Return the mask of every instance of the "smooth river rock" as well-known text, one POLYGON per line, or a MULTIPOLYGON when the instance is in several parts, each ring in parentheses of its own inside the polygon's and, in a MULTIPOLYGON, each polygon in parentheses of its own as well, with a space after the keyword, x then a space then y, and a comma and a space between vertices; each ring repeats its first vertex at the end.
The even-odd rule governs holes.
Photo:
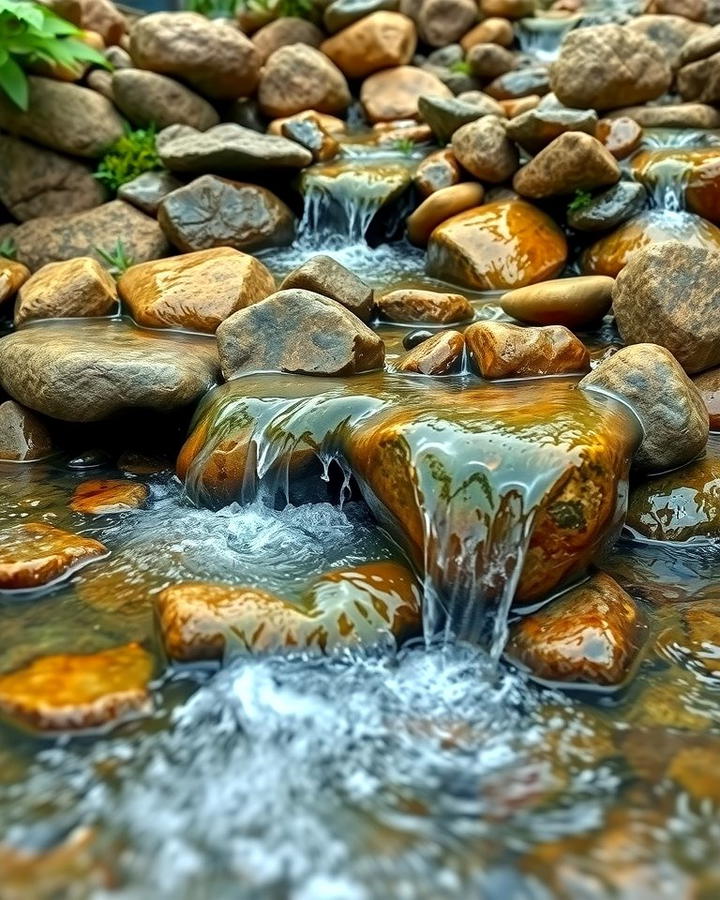
POLYGON ((474 309, 469 300, 462 295, 435 291, 412 289, 398 289, 379 296, 376 300, 376 307, 381 317, 389 321, 410 324, 418 323, 429 324, 447 324, 467 321, 473 318, 474 309))
POLYGON ((25 522, 0 530, 0 590, 14 590, 40 587, 63 576, 80 567, 107 555, 107 548, 97 540, 71 533, 41 522, 25 522))
POLYGON ((104 316, 116 311, 118 298, 115 281, 96 259, 89 257, 76 257, 69 260, 47 264, 34 273, 19 290, 15 308, 14 321, 16 326, 31 319, 44 318, 66 318, 104 316))
POLYGON ((578 132, 567 132, 556 138, 514 175, 513 188, 522 196, 537 199, 572 193, 577 190, 590 190, 616 183, 620 177, 620 169, 614 157, 594 136, 578 132))
POLYGON ((381 69, 410 63, 416 48, 417 36, 414 22, 405 15, 389 11, 377 11, 361 19, 329 38, 321 45, 321 49, 348 78, 363 78, 381 69))
POLYGON ((145 128, 153 125, 159 130, 174 124, 183 124, 204 131, 220 122, 218 113, 209 102, 173 79, 158 73, 129 68, 115 71, 112 78, 112 91, 114 103, 133 125, 145 128))
POLYGON ((305 44, 294 44, 277 49, 266 61, 261 76, 258 92, 258 99, 261 111, 270 118, 289 116, 307 109, 332 114, 342 113, 350 105, 352 98, 344 75, 330 59, 318 50, 305 44))
POLYGON ((505 126, 500 118, 488 115, 460 127, 452 136, 452 149, 458 162, 469 172, 482 181, 496 183, 507 181, 518 168, 518 152, 516 147, 507 137, 505 126))
POLYGON ((580 329, 596 325, 609 310, 612 302, 613 279, 603 276, 583 276, 574 278, 554 279, 514 290, 504 294, 500 299, 501 307, 506 314, 525 323, 536 325, 562 325, 572 329, 580 329))
POLYGON ((472 359, 483 378, 490 379, 542 376, 585 372, 589 368, 590 360, 588 349, 573 333, 563 326, 525 327, 497 321, 480 321, 469 326, 465 331, 466 346, 472 359))
POLYGON ((418 246, 426 246, 432 232, 440 224, 458 214, 481 205, 486 194, 483 186, 474 182, 465 182, 436 190, 422 202, 406 220, 408 239, 418 246))

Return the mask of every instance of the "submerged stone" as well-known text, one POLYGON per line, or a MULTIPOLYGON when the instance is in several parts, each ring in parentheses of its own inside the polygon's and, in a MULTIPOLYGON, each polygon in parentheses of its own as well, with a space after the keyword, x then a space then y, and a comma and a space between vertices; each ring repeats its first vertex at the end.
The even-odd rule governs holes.
POLYGON ((459 331, 447 330, 433 335, 429 333, 426 338, 410 349, 393 363, 393 370, 398 372, 437 376, 449 374, 459 366, 465 349, 465 338, 459 331))
POLYGON ((38 522, 31 522, 9 527, 0 532, 0 589, 9 590, 39 587, 52 581, 83 565, 107 555, 107 548, 98 541, 78 535, 38 522))
POLYGON ((119 479, 94 479, 83 482, 77 486, 70 502, 70 507, 73 511, 89 515, 95 515, 114 514, 134 510, 142 506, 149 496, 149 490, 145 484, 119 479))
POLYGON ((44 423, 31 412, 13 401, 9 400, 0 404, 0 460, 22 462, 27 462, 41 459, 49 455, 53 448, 51 438, 44 423))
POLYGON ((573 333, 563 326, 525 327, 496 321, 481 321, 473 324, 465 330, 465 340, 469 352, 482 377, 490 379, 499 378, 530 377, 584 372, 589 368, 590 358, 587 348, 573 333))

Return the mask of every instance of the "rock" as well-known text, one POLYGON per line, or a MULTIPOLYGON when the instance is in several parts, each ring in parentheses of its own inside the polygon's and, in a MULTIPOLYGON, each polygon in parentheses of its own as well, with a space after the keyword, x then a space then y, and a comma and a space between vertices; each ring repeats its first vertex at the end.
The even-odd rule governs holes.
POLYGON ((323 255, 315 255, 287 275, 281 284, 280 291, 296 289, 323 295, 339 303, 364 322, 369 320, 373 309, 374 295, 373 289, 355 274, 331 257, 323 255))
POLYGON ((552 280, 516 289, 504 294, 500 299, 500 305, 506 314, 520 321, 534 325, 561 325, 574 330, 581 330, 598 324, 611 308, 614 280, 604 276, 587 276, 552 280))
POLYGON ((507 136, 532 155, 536 154, 562 134, 569 132, 583 132, 594 136, 598 121, 597 114, 592 110, 580 110, 550 107, 541 109, 535 108, 514 117, 507 124, 507 136))
POLYGON ((321 51, 303 44, 282 47, 268 58, 262 71, 258 93, 258 98, 262 112, 269 117, 289 116, 305 110, 314 110, 331 114, 343 112, 350 104, 352 98, 344 75, 321 51))
POLYGON ((131 181, 124 184, 118 189, 117 195, 119 199, 126 201, 150 216, 156 215, 160 202, 171 192, 182 186, 182 183, 167 171, 149 171, 141 174, 131 181))
POLYGON ((677 90, 683 100, 711 104, 717 103, 720 99, 720 51, 706 58, 698 60, 683 66, 677 74, 677 90))
POLYGON ((141 483, 118 479, 92 479, 81 483, 75 488, 70 503, 70 508, 75 512, 87 515, 96 515, 115 514, 135 510, 143 506, 149 495, 148 487, 141 483))
POLYGON ((112 73, 104 69, 93 69, 87 75, 85 79, 86 86, 112 102, 113 102, 112 77, 112 73))
POLYGON ((534 675, 545 680, 611 685, 617 685, 625 680, 642 645, 642 621, 634 600, 608 575, 599 572, 586 582, 571 590, 513 626, 506 650, 511 659, 516 659, 529 668, 534 675))
POLYGON ((480 0, 480 11, 483 17, 497 17, 511 20, 525 18, 534 14, 536 5, 535 0, 480 0))
POLYGON ((121 242, 129 258, 137 262, 158 258, 169 252, 169 245, 157 222, 121 200, 115 200, 88 211, 65 216, 44 217, 31 220, 19 226, 13 233, 17 257, 35 271, 48 263, 72 259, 79 256, 89 256, 103 260, 96 250, 101 249, 109 252, 121 242))
POLYGON ((17 326, 31 319, 44 318, 63 318, 105 316, 114 311, 118 302, 117 288, 114 280, 95 258, 87 257, 77 257, 69 260, 46 264, 34 273, 20 289, 15 309, 14 322, 17 326))
POLYGON ((275 290, 274 278, 259 260, 229 247, 219 247, 132 266, 119 278, 118 287, 121 296, 135 322, 147 328, 179 327, 213 334, 220 323, 237 310, 263 299, 275 290))
POLYGON ((707 0, 649 0, 646 6, 646 12, 656 14, 660 18, 676 17, 699 22, 705 21, 708 10, 708 4, 707 0))
POLYGON ((432 130, 425 124, 408 125, 404 124, 399 127, 392 127, 392 123, 376 123, 372 128, 378 135, 376 142, 377 147, 389 146, 395 148, 399 140, 403 143, 422 144, 431 142, 433 138, 432 130))
POLYGON ((322 44, 321 49, 348 78, 362 78, 382 69, 408 64, 412 60, 417 41, 415 26, 412 20, 405 16, 395 12, 377 11, 357 21, 328 39, 322 44))
POLYGON ((0 256, 0 304, 13 298, 18 290, 27 280, 31 274, 30 270, 23 264, 0 256))
POLYGON ((115 320, 96 321, 78 320, 71 323, 37 323, 0 340, 0 384, 11 397, 29 408, 64 421, 79 422, 99 421, 122 409, 147 408, 166 411, 185 407, 199 399, 215 382, 219 373, 219 365, 214 342, 207 338, 135 329, 124 322, 115 320))
POLYGON ((93 90, 69 83, 29 75, 29 105, 27 111, 22 111, 9 100, 4 93, 0 93, 0 128, 22 138, 26 138, 48 148, 74 156, 95 158, 102 156, 107 149, 123 135, 123 121, 110 101, 93 90))
POLYGON ((620 178, 620 170, 615 159, 595 137, 579 132, 566 132, 555 139, 517 172, 513 180, 513 187, 520 195, 536 199, 572 193, 577 190, 588 190, 616 183, 620 178))
POLYGON ((548 68, 544 65, 536 65, 512 70, 494 79, 485 89, 486 93, 499 101, 510 100, 515 100, 534 95, 542 96, 550 91, 548 68))
POLYGON ((447 324, 461 322, 473 319, 474 309, 471 303, 462 295, 425 290, 411 289, 397 289, 376 298, 376 307, 381 317, 389 321, 404 323, 447 324))
MULTIPOLYGON (((121 42, 127 30, 127 20, 117 7, 109 0, 79 0, 79 14, 77 20, 71 20, 82 29, 94 32, 101 36, 104 45, 110 47, 121 42)), ((66 18, 61 11, 57 11, 61 17, 66 18)))
POLYGON ((465 341, 463 335, 457 331, 447 330, 435 334, 411 349, 396 360, 393 364, 393 370, 402 373, 414 373, 432 376, 448 375, 460 366, 465 346, 465 341))
POLYGON ((568 209, 567 223, 574 229, 588 232, 605 231, 616 227, 642 212, 647 202, 647 193, 643 185, 630 181, 620 181, 610 188, 596 195, 585 204, 574 208, 571 203, 568 209))
POLYGON ((261 171, 272 168, 297 169, 307 166, 312 162, 312 154, 305 148, 294 142, 275 135, 265 135, 233 123, 224 123, 201 133, 186 126, 173 126, 159 133, 156 142, 159 155, 165 167, 174 172, 187 173, 228 173, 236 176, 261 171))
POLYGON ((287 117, 283 117, 272 120, 267 127, 267 134, 272 135, 282 135, 284 126, 289 123, 298 121, 303 122, 310 118, 318 123, 327 133, 336 137, 347 134, 347 125, 344 120, 335 116, 319 112, 316 110, 308 110, 287 117))
POLYGON ((444 98, 452 98, 452 92, 432 73, 410 66, 400 66, 377 72, 366 78, 361 87, 360 98, 366 116, 371 123, 416 118, 419 113, 419 97, 435 95, 444 98))
POLYGON ((450 148, 446 148, 432 153, 419 162, 413 177, 413 182, 421 197, 427 197, 436 191, 458 184, 462 177, 460 167, 450 148))
POLYGON ((715 223, 720 222, 720 155, 715 148, 672 149, 639 152, 634 156, 631 165, 634 177, 651 192, 656 206, 672 206, 683 207, 715 223))
POLYGON ((710 421, 710 429, 713 431, 720 431, 720 369, 711 369, 692 379, 702 398, 708 412, 710 421))
POLYGON ((612 118, 619 117, 632 119, 641 127, 657 127, 699 129, 714 129, 720 127, 720 111, 711 106, 700 103, 680 103, 660 106, 638 106, 626 107, 613 111, 608 115, 612 118))
POLYGON ((433 230, 448 219, 460 213, 478 206, 482 204, 484 197, 484 188, 479 184, 468 182, 437 190, 424 200, 407 219, 407 230, 410 241, 418 246, 426 246, 433 230))
POLYGON ((91 562, 107 555, 107 548, 98 541, 64 531, 46 524, 37 522, 26 522, 3 529, 0 536, 0 590, 9 590, 35 588, 47 584, 91 562))
POLYGON ((261 57, 254 44, 235 27, 192 12, 160 12, 138 18, 131 28, 129 52, 136 67, 166 75, 179 77, 207 97, 218 99, 231 99, 252 94, 258 83, 261 57))
POLYGON ((514 34, 512 23, 505 18, 489 17, 482 21, 464 35, 460 41, 461 47, 466 53, 477 44, 493 43, 505 47, 511 47, 514 41, 514 34))
POLYGON ((92 169, 86 164, 10 136, 0 136, 0 156, 4 164, 0 169, 0 200, 15 219, 21 222, 41 216, 65 215, 93 208, 105 201, 105 190, 98 180, 93 177, 92 169))
POLYGON ((246 372, 275 371, 313 375, 350 375, 382 367, 384 356, 383 341, 347 309, 333 300, 311 291, 292 289, 279 292, 254 305, 233 314, 218 327, 217 336, 223 374, 227 380, 246 372))
POLYGON ((398 0, 333 0, 326 6, 323 19, 326 29, 332 34, 350 25, 354 22, 377 11, 384 10, 396 11, 399 6, 398 0))
POLYGON ((550 86, 563 105, 588 109, 605 110, 644 102, 659 97, 669 88, 672 78, 670 67, 661 48, 643 35, 616 24, 607 24, 569 31, 563 41, 558 57, 551 67, 550 86))
POLYGON ((708 415, 700 395, 675 358, 665 348, 652 344, 636 344, 620 350, 605 360, 581 380, 579 387, 583 389, 598 390, 618 397, 626 402, 639 418, 645 435, 633 461, 637 467, 661 472, 682 465, 698 456, 706 445, 708 437, 708 415))
POLYGON ((153 669, 152 658, 137 642, 91 654, 63 654, 38 658, 25 667, 0 676, 0 710, 25 725, 43 731, 67 731, 103 726, 131 714, 148 713, 152 707, 148 684, 153 669))
POLYGON ((324 129, 315 112, 306 112, 285 119, 281 127, 282 136, 294 141, 309 150, 312 154, 314 161, 328 161, 334 159, 340 152, 340 143, 324 129))
POLYGON ((511 289, 555 277, 563 269, 567 256, 567 246, 563 233, 547 215, 535 207, 522 201, 510 199, 491 202, 448 219, 434 230, 429 240, 426 271, 434 277, 478 290, 511 289))
POLYGON ((627 24, 628 29, 644 36, 658 45, 673 69, 677 68, 679 63, 681 50, 690 38, 710 31, 709 26, 690 21, 687 17, 675 15, 659 15, 650 14, 633 17, 627 24))
POLYGON ((616 159, 624 159, 637 149, 640 144, 643 135, 642 128, 632 119, 628 117, 622 118, 602 119, 598 124, 595 136, 616 159))
POLYGON ((423 42, 433 47, 444 47, 457 41, 474 25, 477 19, 477 5, 475 0, 422 0, 418 15, 418 24, 419 32, 423 42))
POLYGON ((471 47, 467 54, 467 62, 471 75, 484 81, 489 81, 503 75, 517 67, 517 59, 514 53, 495 43, 478 43, 471 47))
POLYGON ((565 327, 558 325, 542 327, 524 327, 496 321, 481 321, 470 325, 465 332, 466 346, 482 377, 488 379, 526 377, 584 372, 589 368, 590 360, 589 352, 582 342, 565 327))
POLYGON ((45 425, 38 417, 15 402, 8 400, 0 404, 0 461, 29 462, 47 457, 53 452, 52 441, 45 425))
POLYGON ((502 109, 496 101, 477 91, 478 96, 471 101, 462 100, 458 97, 421 96, 418 100, 418 110, 422 119, 429 124, 439 143, 444 144, 450 141, 456 131, 462 126, 473 122, 487 115, 502 116, 502 109))
POLYGON ((259 53, 262 63, 266 61, 271 54, 282 47, 300 43, 319 48, 323 40, 323 33, 314 23, 302 18, 285 16, 275 19, 255 32, 252 37, 252 41, 259 53))
POLYGON ((502 107, 504 116, 511 120, 516 117, 532 110, 538 108, 541 99, 540 95, 534 94, 515 99, 498 101, 502 107))
POLYGON ((128 68, 115 71, 112 78, 112 91, 115 104, 132 124, 139 127, 154 125, 159 129, 175 124, 183 124, 204 131, 220 122, 219 114, 207 101, 173 79, 163 75, 138 69, 128 68))
POLYGON ((717 26, 692 37, 684 44, 680 54, 680 63, 683 65, 707 58, 720 51, 720 27, 717 26))
POLYGON ((122 68, 133 68, 133 62, 128 52, 119 46, 107 46, 104 55, 108 62, 112 65, 113 71, 122 68))
POLYGON ((470 173, 483 181, 498 183, 508 180, 518 168, 518 156, 517 149, 507 137, 505 127, 500 119, 494 116, 487 116, 463 126, 456 131, 451 139, 453 152, 459 163, 470 173))

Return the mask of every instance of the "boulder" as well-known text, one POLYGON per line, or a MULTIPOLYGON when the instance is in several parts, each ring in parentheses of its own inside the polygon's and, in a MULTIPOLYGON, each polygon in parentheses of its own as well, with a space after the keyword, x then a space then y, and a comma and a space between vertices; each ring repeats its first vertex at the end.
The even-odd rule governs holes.
POLYGON ((647 192, 642 185, 634 181, 619 181, 610 188, 595 195, 586 203, 576 206, 570 203, 567 216, 568 224, 574 229, 587 232, 608 231, 616 227, 641 213, 647 204, 647 192))
POLYGON ((19 289, 27 280, 30 277, 31 273, 27 266, 14 260, 4 258, 0 256, 0 304, 13 298, 19 289))
POLYGON ((682 49, 687 42, 692 38, 710 31, 709 26, 681 15, 667 14, 650 14, 632 17, 626 27, 630 30, 642 35, 657 44, 672 68, 676 68, 679 62, 682 49))
POLYGON ((26 522, 3 529, 0 533, 0 590, 12 590, 40 587, 108 554, 107 548, 97 540, 67 532, 41 522, 26 522))
POLYGON ((485 192, 481 184, 468 182, 437 190, 425 199, 409 217, 406 222, 409 241, 419 246, 426 246, 433 230, 448 219, 467 210, 474 208, 482 204, 485 192))
POLYGON ((221 118, 208 101, 173 79, 157 73, 131 68, 116 70, 112 77, 112 92, 115 105, 134 126, 143 127, 155 125, 159 130, 174 124, 183 124, 203 131, 218 124, 221 118))
POLYGON ((418 14, 418 29, 423 42, 433 47, 444 47, 457 41, 475 24, 478 16, 476 0, 422 0, 418 14))
POLYGON ((118 198, 125 201, 150 216, 155 216, 161 201, 171 192, 182 186, 182 183, 169 172, 165 171, 149 171, 143 173, 132 180, 119 187, 117 194, 118 198))
POLYGON ((323 32, 314 23, 302 18, 285 16, 273 20, 256 31, 252 37, 252 41, 259 53, 263 64, 272 53, 284 46, 296 44, 306 44, 313 47, 319 47, 323 40, 323 32))
POLYGON ((578 373, 587 371, 590 363, 589 352, 582 342, 568 329, 559 325, 540 327, 524 327, 497 321, 480 321, 469 326, 465 331, 466 345, 472 359, 483 378, 490 379, 524 377, 578 373))
POLYGON ((393 370, 401 373, 434 376, 446 375, 451 373, 460 367, 465 347, 465 341, 463 335, 456 331, 448 330, 437 333, 423 341, 395 360, 392 366, 393 370))
POLYGON ((215 247, 231 247, 238 250, 251 251, 273 246, 285 246, 292 242, 295 232, 295 217, 289 208, 269 190, 258 185, 233 181, 213 175, 204 175, 165 196, 158 207, 158 222, 173 245, 183 252, 209 249, 215 247))
POLYGON ((425 290, 405 288, 391 291, 376 298, 376 308, 381 317, 389 321, 410 324, 418 323, 429 324, 450 324, 471 320, 474 315, 474 308, 468 299, 462 295, 425 290))
POLYGON ((74 490, 69 506, 72 511, 84 515, 101 515, 116 514, 136 510, 143 506, 149 496, 149 490, 147 486, 140 482, 121 479, 90 479, 80 483, 74 490))
POLYGON ((401 66, 374 73, 364 80, 361 88, 360 99, 366 116, 371 123, 417 118, 419 114, 419 99, 423 96, 435 95, 444 98, 452 98, 452 93, 434 74, 412 66, 401 66))
POLYGON ((328 39, 322 44, 321 49, 348 78, 362 78, 382 69, 408 64, 412 60, 417 41, 415 26, 412 20, 405 16, 395 12, 378 11, 360 19, 328 39))
POLYGON ((268 117, 290 116, 301 111, 310 110, 332 114, 344 112, 350 104, 352 98, 344 75, 330 59, 318 50, 305 44, 296 44, 279 48, 268 58, 262 71, 258 93, 258 98, 261 110, 268 117))
POLYGON ((598 119, 594 110, 581 110, 548 107, 544 108, 535 108, 514 117, 508 121, 506 129, 508 137, 532 155, 536 154, 562 134, 569 132, 583 132, 590 135, 595 135, 598 119))
POLYGON ((118 296, 115 281, 96 259, 89 257, 77 257, 68 260, 47 264, 36 271, 19 290, 15 309, 14 322, 17 327, 30 319, 45 318, 66 318, 104 316, 116 311, 118 296))
POLYGON ((492 183, 499 183, 508 180, 518 168, 518 154, 517 149, 507 136, 504 124, 501 119, 489 115, 462 126, 452 136, 452 150, 459 163, 469 172, 480 180, 492 183))
POLYGON ((287 275, 280 286, 281 291, 297 289, 323 295, 339 303, 366 323, 370 318, 373 308, 374 292, 372 288, 356 275, 340 263, 326 255, 315 255, 287 275))
POLYGON ((503 110, 499 103, 481 92, 475 92, 471 99, 465 100, 458 97, 421 96, 418 101, 418 110, 422 119, 429 124, 439 143, 443 144, 448 143, 458 129, 483 117, 489 115, 503 117, 503 110))
POLYGON ((561 325, 571 329, 578 330, 596 326, 609 311, 612 301, 613 279, 603 276, 583 276, 546 281, 513 290, 500 297, 500 305, 506 314, 520 321, 534 325, 561 325))
POLYGON ((446 148, 432 152, 419 162, 413 177, 413 182, 421 197, 427 197, 439 190, 456 185, 460 182, 462 176, 460 167, 450 148, 446 148))
POLYGON ((599 121, 594 135, 617 160, 624 159, 636 150, 641 143, 643 131, 636 121, 629 117, 605 118, 599 121))
POLYGON ((572 193, 577 190, 588 190, 616 183, 620 178, 620 169, 615 159, 597 139, 587 134, 578 132, 566 132, 555 139, 517 172, 513 180, 513 187, 520 195, 536 199, 572 193))
POLYGON ((44 423, 33 413, 13 401, 9 400, 0 404, 0 461, 29 462, 44 458, 50 455, 53 450, 52 440, 44 423))

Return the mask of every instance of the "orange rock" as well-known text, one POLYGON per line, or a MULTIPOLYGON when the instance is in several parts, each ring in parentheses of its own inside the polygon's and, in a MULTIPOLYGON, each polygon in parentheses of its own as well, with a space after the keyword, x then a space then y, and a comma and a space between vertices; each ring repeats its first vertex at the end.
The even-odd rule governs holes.
POLYGON ((6 300, 12 299, 18 290, 27 280, 31 274, 30 269, 23 264, 0 256, 0 305, 6 300))
POLYGON ((465 34, 461 39, 460 44, 465 52, 477 44, 494 43, 504 47, 512 46, 514 39, 514 32, 511 22, 504 18, 491 17, 485 19, 465 34))
POLYGON ((108 552, 106 547, 98 541, 70 533, 42 523, 35 522, 15 525, 0 532, 0 589, 21 589, 41 586, 82 565, 105 556, 108 552))
POLYGON ((500 298, 500 304, 506 314, 526 323, 536 325, 563 325, 571 329, 579 329, 597 324, 611 308, 614 280, 601 275, 581 277, 554 279, 510 291, 500 298))
POLYGON ((113 312, 118 301, 116 284, 111 275, 94 258, 81 256, 64 261, 49 263, 41 267, 20 287, 15 309, 14 321, 17 326, 30 319, 103 316, 113 312))
POLYGON ((476 322, 465 330, 465 339, 470 355, 484 378, 492 379, 497 378, 526 377, 583 372, 589 369, 590 358, 587 348, 573 333, 563 326, 525 327, 494 321, 476 322))
POLYGON ((445 324, 465 321, 473 318, 474 312, 472 304, 462 295, 414 289, 398 289, 376 298, 375 303, 381 316, 390 321, 405 323, 445 324))
POLYGON ((460 213, 478 206, 482 204, 484 197, 484 188, 478 183, 466 182, 435 191, 422 202, 406 220, 408 235, 411 242, 419 246, 426 246, 432 232, 436 227, 448 219, 460 213))
POLYGON ((416 49, 417 37, 414 22, 406 16, 393 11, 378 11, 363 17, 324 41, 320 48, 340 69, 348 78, 363 78, 379 70, 409 64, 416 49))
POLYGON ((541 99, 540 95, 532 94, 527 96, 514 99, 510 99, 500 100, 499 102, 507 118, 512 119, 537 107, 541 99))
POLYGON ((421 197, 427 197, 435 192, 458 184, 461 180, 461 169, 450 147, 433 152, 419 163, 413 176, 413 181, 421 197))
POLYGON ((319 50, 304 44, 282 46, 271 54, 261 72, 258 93, 258 102, 263 113, 269 117, 291 116, 305 110, 315 110, 331 114, 342 112, 348 107, 352 99, 344 74, 319 50))
POLYGON ((118 513, 136 509, 143 505, 149 495, 148 487, 141 483, 117 479, 93 479, 81 483, 74 491, 70 506, 75 512, 91 515, 97 515, 118 513))
POLYGON ((634 119, 627 117, 600 119, 597 125, 595 136, 617 160, 623 159, 631 154, 639 145, 642 138, 643 130, 634 119))
POLYGON ((450 99, 454 95, 434 74, 413 66, 400 66, 373 73, 363 83, 360 94, 361 102, 366 116, 371 123, 394 120, 418 118, 418 99, 424 95, 434 95, 450 99))
POLYGON ((341 119, 335 116, 315 110, 307 110, 295 114, 291 116, 276 118, 271 121, 267 128, 267 133, 273 135, 282 136, 282 128, 285 123, 297 120, 302 120, 311 115, 319 123, 322 128, 330 134, 342 134, 346 132, 346 123, 341 119))
POLYGON ((457 331, 447 330, 439 333, 419 344, 396 360, 393 366, 393 370, 404 373, 414 373, 434 376, 445 375, 454 370, 461 359, 465 346, 465 341, 463 335, 457 331))

